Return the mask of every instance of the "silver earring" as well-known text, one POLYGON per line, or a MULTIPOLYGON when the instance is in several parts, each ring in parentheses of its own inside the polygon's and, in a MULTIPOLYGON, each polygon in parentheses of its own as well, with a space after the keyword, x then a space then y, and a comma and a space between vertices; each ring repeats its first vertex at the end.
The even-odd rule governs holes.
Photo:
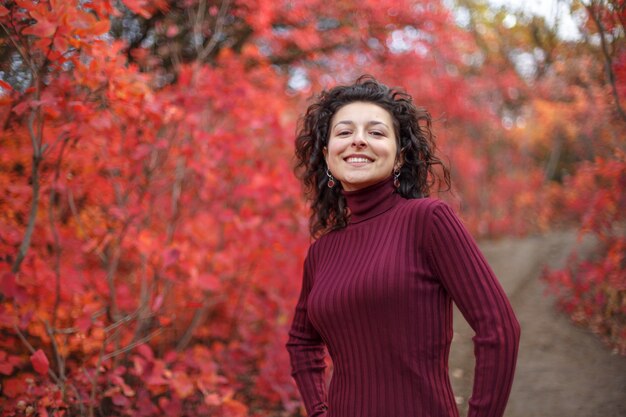
POLYGON ((400 181, 399 179, 401 172, 399 167, 395 167, 394 170, 393 175, 394 173, 394 178, 393 183, 395 188, 399 188, 400 186, 400 181))
POLYGON ((328 178, 327 186, 332 189, 335 185, 335 180, 327 167, 326 174, 328 178))

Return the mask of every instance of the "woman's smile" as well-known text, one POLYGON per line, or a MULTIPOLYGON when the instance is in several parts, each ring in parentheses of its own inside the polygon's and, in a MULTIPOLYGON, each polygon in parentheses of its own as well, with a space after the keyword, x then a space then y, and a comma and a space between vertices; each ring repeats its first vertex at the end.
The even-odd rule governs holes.
POLYGON ((331 121, 331 128, 327 147, 323 150, 330 173, 342 184, 343 190, 352 191, 380 182, 391 175, 397 160, 397 146, 392 117, 388 111, 378 105, 367 102, 353 102, 342 107, 336 112, 331 121))

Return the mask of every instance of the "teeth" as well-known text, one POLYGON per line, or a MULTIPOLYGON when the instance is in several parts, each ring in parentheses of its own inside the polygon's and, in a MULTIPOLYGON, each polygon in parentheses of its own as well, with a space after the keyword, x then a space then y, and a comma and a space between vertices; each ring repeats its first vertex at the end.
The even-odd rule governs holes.
POLYGON ((351 157, 347 159, 347 162, 352 163, 365 163, 370 162, 370 160, 366 158, 360 157, 351 157))

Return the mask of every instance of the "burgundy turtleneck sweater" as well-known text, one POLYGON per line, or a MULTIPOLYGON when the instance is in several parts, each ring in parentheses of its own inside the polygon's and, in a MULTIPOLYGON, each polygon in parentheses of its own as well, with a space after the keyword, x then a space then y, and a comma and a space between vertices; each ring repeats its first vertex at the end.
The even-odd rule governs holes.
POLYGON ((302 288, 287 342, 294 377, 309 416, 342 417, 457 417, 458 413, 448 374, 448 358, 452 335, 452 300, 476 333, 474 338, 476 362, 473 392, 470 400, 469 417, 499 417, 503 415, 512 384, 520 332, 519 325, 503 290, 474 241, 451 209, 441 201, 428 198, 407 200, 397 194, 390 179, 354 192, 344 192, 351 215, 347 227, 327 233, 311 245, 305 261, 302 288), (327 391, 325 382, 325 346, 333 362, 333 375, 327 391))

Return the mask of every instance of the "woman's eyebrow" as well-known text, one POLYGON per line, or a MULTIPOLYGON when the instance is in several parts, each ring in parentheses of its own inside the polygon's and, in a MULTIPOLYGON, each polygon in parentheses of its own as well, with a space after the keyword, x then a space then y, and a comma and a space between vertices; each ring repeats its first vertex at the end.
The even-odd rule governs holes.
MULTIPOLYGON (((367 123, 368 126, 377 125, 382 125, 388 128, 388 127, 384 122, 375 120, 372 120, 367 123)), ((354 122, 349 120, 343 120, 338 122, 332 127, 336 127, 341 124, 352 125, 354 125, 354 122)))
POLYGON ((368 125, 379 125, 379 124, 384 126, 388 128, 388 127, 384 122, 375 120, 371 120, 373 121, 368 122, 368 125))
POLYGON ((354 125, 354 122, 347 120, 342 120, 344 121, 340 121, 336 123, 335 124, 333 127, 336 127, 341 124, 354 125))

